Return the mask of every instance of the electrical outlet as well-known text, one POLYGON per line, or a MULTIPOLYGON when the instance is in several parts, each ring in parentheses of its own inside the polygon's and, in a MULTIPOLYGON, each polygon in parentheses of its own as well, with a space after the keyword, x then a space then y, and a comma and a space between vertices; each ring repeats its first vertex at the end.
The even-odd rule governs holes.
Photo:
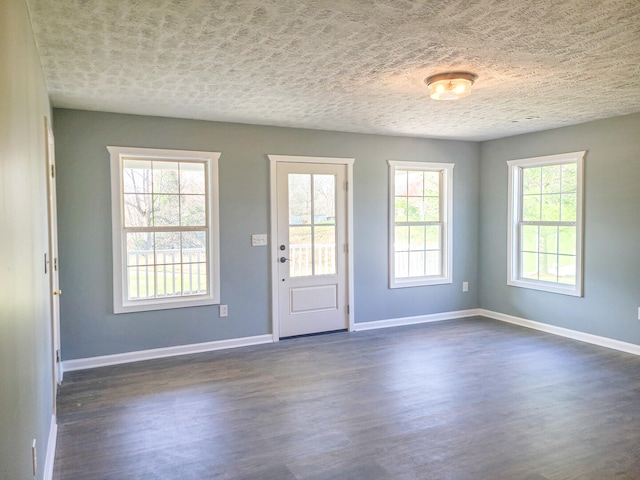
POLYGON ((468 282, 466 281, 462 283, 462 292, 464 293, 468 292, 468 282))
POLYGON ((226 305, 219 305, 219 317, 227 317, 228 315, 228 306, 226 305))
POLYGON ((35 477, 37 473, 37 458, 36 443, 36 439, 34 439, 32 445, 32 462, 33 476, 35 477))

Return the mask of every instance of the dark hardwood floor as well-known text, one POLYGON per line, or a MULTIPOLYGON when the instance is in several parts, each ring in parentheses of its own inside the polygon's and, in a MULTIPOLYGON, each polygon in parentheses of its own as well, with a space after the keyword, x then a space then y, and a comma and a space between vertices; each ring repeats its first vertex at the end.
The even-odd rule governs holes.
POLYGON ((59 431, 54 476, 55 480, 138 479, 312 479, 450 479, 531 480, 554 479, 640 479, 640 357, 578 342, 482 318, 475 318, 355 333, 341 333, 283 341, 279 343, 68 373, 60 390, 58 416, 59 431))

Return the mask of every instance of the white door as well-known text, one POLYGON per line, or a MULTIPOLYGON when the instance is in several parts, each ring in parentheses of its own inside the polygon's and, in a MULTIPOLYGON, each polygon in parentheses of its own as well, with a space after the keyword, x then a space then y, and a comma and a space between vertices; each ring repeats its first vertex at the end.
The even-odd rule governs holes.
POLYGON ((54 384, 54 409, 57 386, 62 380, 60 353, 60 297, 61 291, 59 287, 58 256, 57 217, 57 210, 55 170, 55 147, 53 134, 47 118, 45 117, 46 158, 47 176, 48 211, 49 248, 48 257, 45 263, 49 273, 50 283, 51 323, 52 348, 53 356, 52 360, 54 384))
POLYGON ((278 162, 276 168, 277 210, 276 267, 278 274, 278 299, 279 337, 284 337, 345 329, 348 327, 347 292, 347 224, 346 165, 333 164, 298 163, 278 162))

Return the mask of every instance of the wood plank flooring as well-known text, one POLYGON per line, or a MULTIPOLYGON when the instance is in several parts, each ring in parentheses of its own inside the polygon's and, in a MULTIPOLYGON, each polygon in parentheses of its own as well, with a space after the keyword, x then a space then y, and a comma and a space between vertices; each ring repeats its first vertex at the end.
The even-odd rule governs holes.
POLYGON ((448 479, 453 480, 640 479, 640 357, 586 344, 478 317, 407 327, 291 339, 280 343, 68 373, 59 393, 58 440, 54 474, 55 480, 138 479, 214 479, 307 480, 448 479))

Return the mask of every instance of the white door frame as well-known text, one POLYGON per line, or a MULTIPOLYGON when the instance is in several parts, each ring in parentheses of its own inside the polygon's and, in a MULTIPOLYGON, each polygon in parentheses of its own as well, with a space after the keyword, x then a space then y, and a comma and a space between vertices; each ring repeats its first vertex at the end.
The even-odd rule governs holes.
POLYGON ((56 399, 57 387, 62 381, 62 374, 60 354, 60 329, 59 298, 60 293, 59 286, 59 280, 57 216, 57 206, 55 160, 55 142, 49 119, 44 116, 46 176, 48 236, 48 248, 46 266, 49 276, 49 288, 51 327, 51 339, 52 357, 54 414, 56 410, 56 399))
POLYGON ((354 331, 354 325, 353 268, 353 168, 354 158, 320 157, 281 155, 268 155, 270 163, 270 247, 271 263, 272 325, 272 336, 274 342, 279 340, 280 323, 279 314, 279 289, 278 276, 279 254, 277 246, 277 207, 277 163, 305 163, 346 165, 347 182, 346 207, 347 217, 346 221, 347 257, 347 283, 348 327, 349 332, 354 331))

